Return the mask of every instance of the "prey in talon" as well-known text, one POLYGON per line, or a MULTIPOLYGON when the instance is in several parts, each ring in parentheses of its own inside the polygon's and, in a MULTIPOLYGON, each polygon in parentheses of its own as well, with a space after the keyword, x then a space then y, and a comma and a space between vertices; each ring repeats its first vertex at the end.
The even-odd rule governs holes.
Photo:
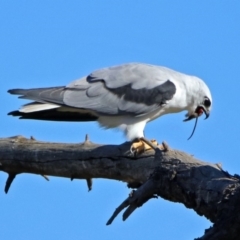
MULTIPOLYGON (((102 128, 120 128, 125 134, 127 139, 134 143, 139 140, 143 143, 136 147, 133 143, 132 148, 138 152, 143 152, 148 148, 144 145, 147 145, 154 149, 154 145, 144 137, 144 129, 147 123, 164 115, 186 111, 188 111, 186 121, 196 118, 194 133, 198 119, 204 112, 207 118, 211 110, 212 100, 210 90, 204 81, 197 77, 184 74, 165 67, 140 63, 129 63, 105 68, 94 71, 88 75, 71 82, 65 86, 59 86, 46 88, 14 89, 8 90, 9 93, 18 95, 22 98, 32 100, 32 102, 24 105, 18 110, 10 112, 9 115, 16 116, 22 119, 30 119, 56 121, 81 122, 97 121, 102 128)), ((161 137, 161 130, 155 134, 161 137)))

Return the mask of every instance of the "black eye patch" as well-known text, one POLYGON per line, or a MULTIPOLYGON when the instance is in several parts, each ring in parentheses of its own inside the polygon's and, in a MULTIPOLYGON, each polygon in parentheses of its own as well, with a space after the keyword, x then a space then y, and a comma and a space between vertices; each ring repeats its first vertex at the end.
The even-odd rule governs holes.
POLYGON ((210 107, 211 106, 211 102, 206 96, 204 102, 203 100, 203 105, 206 107, 210 107))

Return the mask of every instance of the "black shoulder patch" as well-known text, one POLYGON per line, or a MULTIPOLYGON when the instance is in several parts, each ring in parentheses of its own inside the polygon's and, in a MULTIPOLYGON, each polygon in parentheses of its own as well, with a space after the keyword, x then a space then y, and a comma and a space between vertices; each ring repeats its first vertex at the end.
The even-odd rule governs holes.
POLYGON ((176 92, 176 87, 172 81, 168 80, 167 81, 160 85, 150 89, 145 88, 139 89, 132 89, 130 84, 117 88, 114 89, 105 87, 110 91, 118 96, 119 98, 122 97, 127 101, 131 101, 132 102, 145 104, 149 106, 154 104, 163 105, 169 100, 172 99, 173 96, 176 92))

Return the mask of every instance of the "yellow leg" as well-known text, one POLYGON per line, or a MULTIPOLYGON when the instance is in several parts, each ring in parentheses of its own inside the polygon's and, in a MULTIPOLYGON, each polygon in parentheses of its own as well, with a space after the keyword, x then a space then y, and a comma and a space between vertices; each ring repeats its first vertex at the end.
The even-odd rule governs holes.
POLYGON ((144 152, 152 149, 155 150, 157 148, 158 144, 156 140, 151 140, 149 141, 144 138, 141 138, 136 140, 132 143, 131 147, 131 151, 136 155, 139 155, 144 152))

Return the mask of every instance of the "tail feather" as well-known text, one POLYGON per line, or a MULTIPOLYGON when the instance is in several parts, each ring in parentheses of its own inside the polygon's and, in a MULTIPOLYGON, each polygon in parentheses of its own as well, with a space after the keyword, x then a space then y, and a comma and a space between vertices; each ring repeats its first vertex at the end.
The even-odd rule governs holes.
POLYGON ((18 117, 21 119, 30 119, 39 120, 58 121, 63 121, 78 122, 95 121, 99 118, 98 117, 91 114, 92 113, 84 112, 80 112, 68 111, 64 112, 62 111, 58 111, 57 108, 53 109, 40 111, 30 112, 27 113, 19 111, 13 111, 8 113, 8 115, 10 115, 18 117))
POLYGON ((42 103, 36 102, 32 102, 27 104, 26 104, 21 107, 19 111, 24 113, 28 113, 33 112, 47 110, 57 108, 61 107, 60 106, 60 105, 49 103, 42 103))
POLYGON ((47 103, 63 104, 63 95, 65 87, 63 86, 59 87, 44 88, 24 89, 11 89, 7 91, 11 94, 17 95, 21 95, 19 98, 29 99, 34 100, 38 102, 44 103, 49 102, 47 103))
POLYGON ((9 93, 19 95, 21 96, 18 98, 23 98, 33 100, 35 101, 24 105, 20 110, 13 111, 7 114, 18 117, 21 119, 34 119, 38 120, 61 121, 78 121, 82 122, 89 121, 95 121, 99 118, 91 112, 86 109, 81 109, 73 108, 66 106, 63 100, 63 96, 65 87, 54 87, 50 88, 46 88, 24 89, 12 89, 8 91, 9 93))

